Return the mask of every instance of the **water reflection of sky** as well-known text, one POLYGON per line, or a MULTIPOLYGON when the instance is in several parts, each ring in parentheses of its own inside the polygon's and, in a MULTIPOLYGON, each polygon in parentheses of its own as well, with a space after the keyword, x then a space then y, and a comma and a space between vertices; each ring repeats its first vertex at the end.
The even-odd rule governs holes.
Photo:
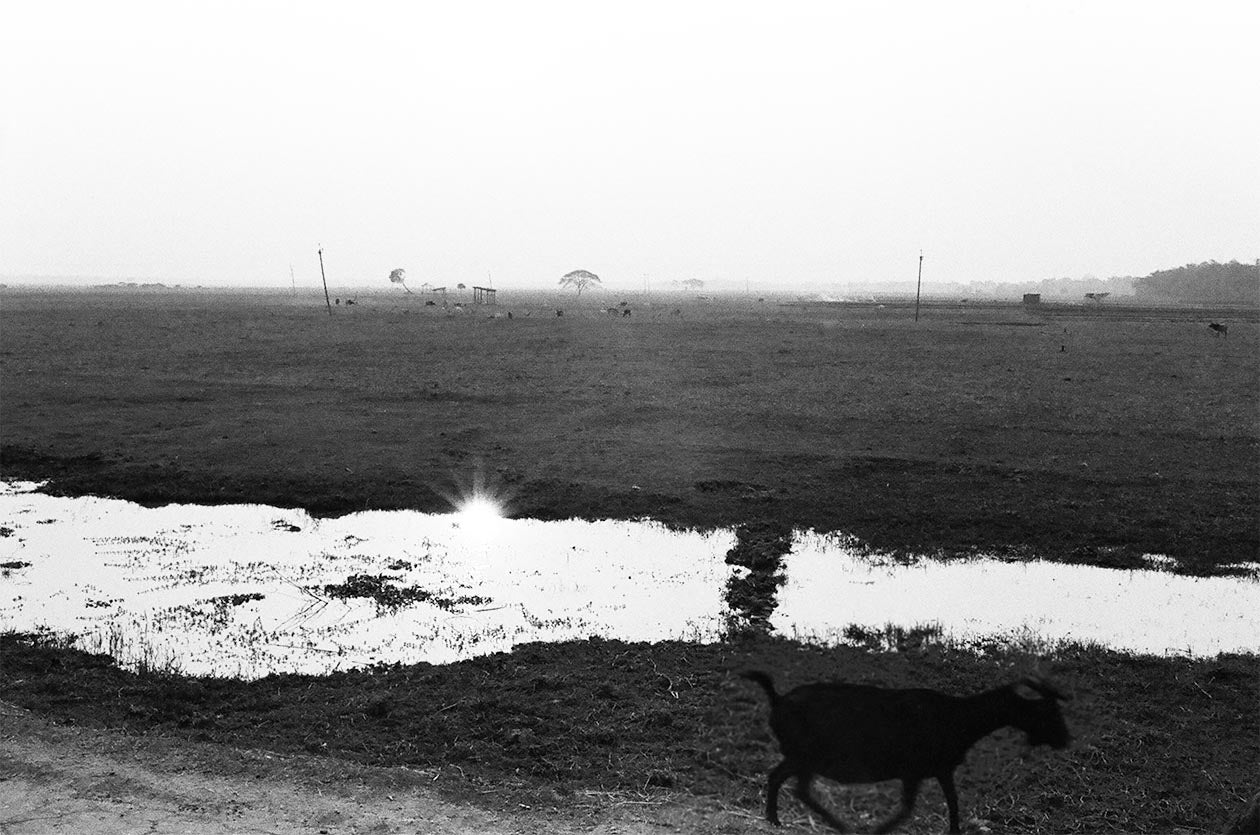
MULTIPOLYGON (((0 572, 0 629, 48 629, 80 635, 83 648, 112 652, 128 663, 167 664, 189 673, 258 676, 274 671, 320 672, 381 662, 447 662, 532 641, 604 636, 635 640, 718 640, 726 623, 725 583, 734 570, 723 559, 736 540, 732 531, 674 532, 652 522, 547 522, 377 511, 317 520, 301 511, 260 506, 177 506, 149 509, 115 499, 65 499, 29 491, 29 485, 0 488, 0 564, 16 565, 0 572), (336 600, 322 589, 357 574, 384 575, 397 587, 425 589, 441 600, 474 600, 446 608, 425 601, 390 611, 367 599, 336 600)), ((1254 579, 1194 579, 1155 570, 1138 572, 1032 563, 1008 564, 987 560, 901 566, 855 557, 839 539, 798 533, 772 624, 781 635, 829 643, 839 641, 846 626, 940 624, 946 634, 960 639, 1030 634, 1048 639, 1086 640, 1146 653, 1260 651, 1260 584, 1254 579)))
POLYGON ((923 560, 909 566, 854 557, 838 538, 811 534, 797 535, 792 553, 786 558, 787 580, 779 595, 780 605, 770 622, 782 635, 822 643, 836 643, 849 623, 878 628, 890 623, 904 626, 939 624, 947 637, 965 642, 994 636, 1091 642, 1142 653, 1212 655, 1224 652, 1260 653, 1260 584, 1254 579, 1185 577, 1164 570, 1172 561, 1163 556, 1147 559, 1155 570, 1133 571, 1035 561, 1009 562, 986 558, 947 562, 923 560))

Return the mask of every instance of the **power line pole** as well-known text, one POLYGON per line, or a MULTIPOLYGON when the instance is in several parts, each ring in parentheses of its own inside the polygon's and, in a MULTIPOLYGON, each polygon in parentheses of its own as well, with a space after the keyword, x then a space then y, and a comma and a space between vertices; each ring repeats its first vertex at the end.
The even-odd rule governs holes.
POLYGON ((923 261, 923 253, 921 249, 919 260, 918 279, 916 293, 915 322, 919 322, 919 315, 921 288, 922 269, 923 261))
POLYGON ((332 315, 332 307, 327 285, 322 256, 322 244, 318 250, 321 271, 321 275, 325 292, 327 308, 330 316, 332 315))
POLYGON ((292 291, 292 296, 295 297, 296 295, 296 288, 294 272, 292 263, 290 264, 290 268, 292 291))

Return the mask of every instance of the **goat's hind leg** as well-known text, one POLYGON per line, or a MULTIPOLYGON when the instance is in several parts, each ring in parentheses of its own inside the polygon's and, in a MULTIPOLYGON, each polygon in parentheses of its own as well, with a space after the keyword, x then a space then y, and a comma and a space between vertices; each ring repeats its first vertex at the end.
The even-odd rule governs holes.
POLYGON ((779 792, 783 783, 793 773, 793 769, 788 760, 785 759, 771 771, 768 781, 766 805, 766 819, 775 825, 780 825, 777 809, 779 792))
POLYGON ((875 830, 876 833, 887 833, 906 820, 912 813, 920 784, 920 780, 903 780, 902 800, 898 811, 875 830))
POLYGON ((850 831, 844 824, 814 798, 810 789, 813 778, 813 774, 806 772, 797 773, 796 795, 806 806, 820 816, 825 822, 838 831, 844 833, 850 831))
POLYGON ((959 808, 957 794, 952 771, 948 771, 936 776, 945 797, 949 813, 950 833, 961 833, 959 814, 959 808))

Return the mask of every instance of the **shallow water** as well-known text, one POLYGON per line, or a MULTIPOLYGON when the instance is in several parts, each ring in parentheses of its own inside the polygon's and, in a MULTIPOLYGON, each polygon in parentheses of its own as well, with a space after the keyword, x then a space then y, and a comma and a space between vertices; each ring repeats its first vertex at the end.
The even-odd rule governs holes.
MULTIPOLYGON (((723 558, 736 541, 734 531, 676 532, 652 522, 547 522, 381 510, 318 520, 301 511, 253 505, 143 507, 116 499, 47 497, 29 484, 0 487, 0 571, 0 629, 74 633, 81 648, 109 652, 125 664, 252 678, 275 672, 319 673, 383 662, 448 662, 533 641, 601 636, 635 641, 720 639, 726 626, 725 584, 735 571, 723 558), (367 598, 338 599, 325 589, 356 575, 382 576, 400 589, 423 589, 434 598, 391 609, 367 598)), ((902 565, 857 556, 838 538, 799 531, 784 563, 788 579, 771 623, 781 635, 826 643, 842 642, 845 627, 938 624, 947 637, 1094 641, 1114 648, 1154 653, 1260 652, 1260 585, 1255 578, 1186 578, 1158 570, 1123 571, 1035 562, 1011 564, 990 560, 902 565)))
POLYGON ((997 636, 1034 643, 1043 640, 1094 643, 1139 653, 1209 655, 1227 652, 1260 653, 1260 585, 1255 578, 1180 576, 1164 570, 1174 561, 1164 556, 1147 558, 1154 569, 1135 571, 1052 563, 1047 561, 1009 562, 988 558, 959 561, 922 560, 912 565, 852 556, 839 537, 798 533, 792 553, 785 558, 787 579, 771 624, 785 636, 826 644, 839 643, 847 623, 876 629, 890 623, 904 626, 939 625, 945 638, 968 643, 997 636))

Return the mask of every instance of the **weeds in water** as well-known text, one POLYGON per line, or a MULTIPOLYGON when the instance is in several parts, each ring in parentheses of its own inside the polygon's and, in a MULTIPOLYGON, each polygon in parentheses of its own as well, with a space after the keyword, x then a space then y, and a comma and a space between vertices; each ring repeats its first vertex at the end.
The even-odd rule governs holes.
POLYGON ((449 612, 463 606, 481 606, 493 602, 488 598, 476 595, 445 597, 417 587, 401 587, 393 585, 390 578, 383 575, 353 574, 344 583, 323 585, 322 592, 329 597, 338 599, 363 598, 373 599, 381 610, 395 611, 412 603, 427 602, 449 612))
POLYGON ((109 655, 120 666, 142 675, 175 676, 185 674, 178 662, 176 653, 169 649, 162 649, 158 641, 148 638, 146 633, 135 634, 131 631, 125 631, 117 625, 111 624, 107 632, 86 634, 66 633, 55 633, 50 630, 37 630, 33 635, 34 645, 77 650, 93 654, 109 655))
POLYGON ((941 647, 949 644, 940 624, 921 624, 908 628, 893 624, 887 624, 880 628, 871 628, 852 623, 843 630, 844 640, 853 645, 863 647, 871 651, 895 652, 918 651, 931 646, 941 647))

